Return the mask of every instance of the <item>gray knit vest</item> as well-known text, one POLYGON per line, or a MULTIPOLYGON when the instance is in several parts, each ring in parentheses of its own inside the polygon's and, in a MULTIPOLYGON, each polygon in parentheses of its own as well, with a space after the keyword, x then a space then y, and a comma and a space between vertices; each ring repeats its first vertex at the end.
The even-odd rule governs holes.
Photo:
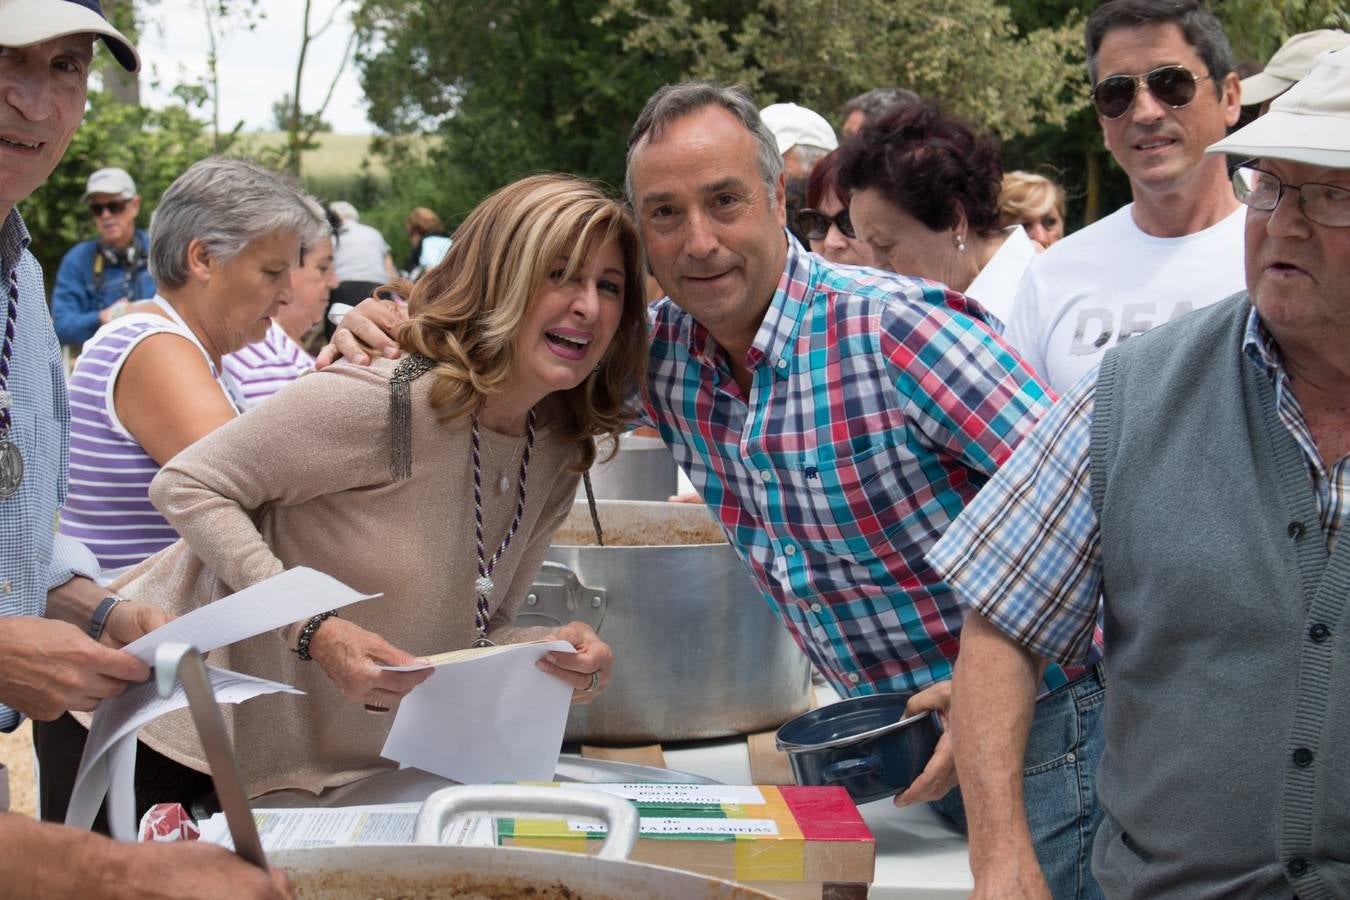
POLYGON ((1284 897, 1350 897, 1350 551, 1350 535, 1342 534, 1328 556, 1307 463, 1276 412, 1274 386, 1241 349, 1251 304, 1245 292, 1121 344, 1104 357, 1096 389, 1091 440, 1092 497, 1101 526, 1105 605, 1106 749, 1098 774, 1104 820, 1094 850, 1094 872, 1110 898, 1284 897))

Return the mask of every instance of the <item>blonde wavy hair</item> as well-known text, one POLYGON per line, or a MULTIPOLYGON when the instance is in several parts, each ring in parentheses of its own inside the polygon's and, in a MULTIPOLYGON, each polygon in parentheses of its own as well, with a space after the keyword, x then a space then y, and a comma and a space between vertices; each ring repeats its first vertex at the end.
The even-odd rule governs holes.
POLYGON ((568 259, 563 278, 572 279, 590 250, 614 241, 619 248, 624 262, 623 308, 618 328, 598 370, 576 387, 552 395, 560 414, 554 430, 576 441, 581 458, 575 469, 586 470, 596 458, 596 438, 608 438, 612 453, 635 413, 628 403, 646 385, 647 331, 643 258, 637 231, 623 207, 594 183, 572 176, 548 174, 528 177, 501 188, 478 205, 456 231, 454 242, 444 259, 412 286, 397 284, 392 287, 407 297, 413 316, 401 326, 396 338, 403 349, 438 361, 430 400, 443 421, 453 421, 479 411, 487 398, 502 390, 513 362, 520 325, 559 256, 568 259))
POLYGON ((1065 214, 1065 201, 1063 188, 1045 176, 1020 170, 1004 173, 999 197, 1000 227, 1007 227, 1024 219, 1037 219, 1053 209, 1063 222, 1065 214))

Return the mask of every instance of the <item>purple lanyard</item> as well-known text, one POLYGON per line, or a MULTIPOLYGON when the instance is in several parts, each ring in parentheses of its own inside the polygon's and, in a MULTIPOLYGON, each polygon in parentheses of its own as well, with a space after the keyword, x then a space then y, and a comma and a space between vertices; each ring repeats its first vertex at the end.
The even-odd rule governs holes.
POLYGON ((0 348, 0 439, 7 437, 12 423, 8 385, 13 344, 15 338, 19 296, 17 276, 17 268, 10 270, 8 303, 3 344, 0 348))

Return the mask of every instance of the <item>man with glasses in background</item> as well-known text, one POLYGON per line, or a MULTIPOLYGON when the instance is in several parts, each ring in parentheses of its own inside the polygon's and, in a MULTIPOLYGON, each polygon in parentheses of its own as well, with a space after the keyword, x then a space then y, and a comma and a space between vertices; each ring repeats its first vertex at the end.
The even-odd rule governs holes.
POLYGON ((1196 0, 1109 0, 1095 11, 1086 25, 1087 69, 1106 146, 1129 178, 1133 203, 1060 241, 1030 265, 1013 306, 1004 336, 1060 394, 1099 363, 1107 348, 1242 289, 1242 232, 1244 215, 1228 184, 1224 158, 1204 155, 1205 148, 1221 138, 1240 115, 1238 78, 1233 71, 1232 53, 1218 20, 1196 0))
POLYGON ((1341 539, 1350 500, 1350 48, 1320 58, 1305 79, 1273 102, 1267 114, 1208 149, 1212 159, 1251 158, 1235 170, 1230 190, 1245 206, 1245 291, 1109 351, 1095 377, 1084 378, 1059 401, 946 533, 927 557, 969 607, 953 687, 951 731, 970 825, 971 857, 978 898, 1046 897, 1022 813, 1021 756, 1041 662, 1091 663, 1095 622, 1105 621, 1106 746, 1096 779, 1103 819, 1094 844, 1093 871, 1107 898, 1350 898, 1350 634, 1350 543, 1341 539))
POLYGON ((98 238, 78 243, 67 252, 58 270, 52 293, 51 306, 54 327, 61 343, 79 349, 100 327, 125 312, 133 302, 153 297, 156 291, 155 282, 148 269, 148 234, 135 226, 141 204, 133 178, 121 168, 102 168, 90 175, 82 201, 90 210, 98 232, 98 238))

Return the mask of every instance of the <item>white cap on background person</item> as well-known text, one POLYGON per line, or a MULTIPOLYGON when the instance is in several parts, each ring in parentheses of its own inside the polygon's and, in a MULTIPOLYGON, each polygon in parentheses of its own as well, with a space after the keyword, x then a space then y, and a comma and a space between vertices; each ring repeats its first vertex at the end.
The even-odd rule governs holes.
POLYGON ((97 194, 104 194, 113 195, 123 200, 129 200, 137 195, 137 189, 133 179, 124 169, 113 167, 98 169, 89 176, 82 202, 87 203, 91 196, 97 194))
POLYGON ((1305 77, 1273 101, 1267 113, 1206 149, 1206 153, 1225 153, 1240 157, 1286 160, 1309 165, 1333 168, 1350 168, 1350 49, 1320 55, 1305 77))
POLYGON ((1243 105, 1259 104, 1278 96, 1306 76, 1315 60, 1323 53, 1340 49, 1350 45, 1350 33, 1328 28, 1295 35, 1283 44, 1271 58, 1262 71, 1241 80, 1241 101, 1243 105))
POLYGON ((129 72, 139 71, 140 63, 137 51, 128 39, 109 24, 103 13, 99 0, 0 0, 0 46, 25 47, 74 34, 90 34, 99 36, 120 65, 129 72))
POLYGON ((775 103, 760 110, 761 118, 775 136, 780 155, 785 154, 794 146, 801 145, 819 148, 827 151, 837 149, 838 143, 834 130, 821 115, 805 107, 792 103, 775 103))

